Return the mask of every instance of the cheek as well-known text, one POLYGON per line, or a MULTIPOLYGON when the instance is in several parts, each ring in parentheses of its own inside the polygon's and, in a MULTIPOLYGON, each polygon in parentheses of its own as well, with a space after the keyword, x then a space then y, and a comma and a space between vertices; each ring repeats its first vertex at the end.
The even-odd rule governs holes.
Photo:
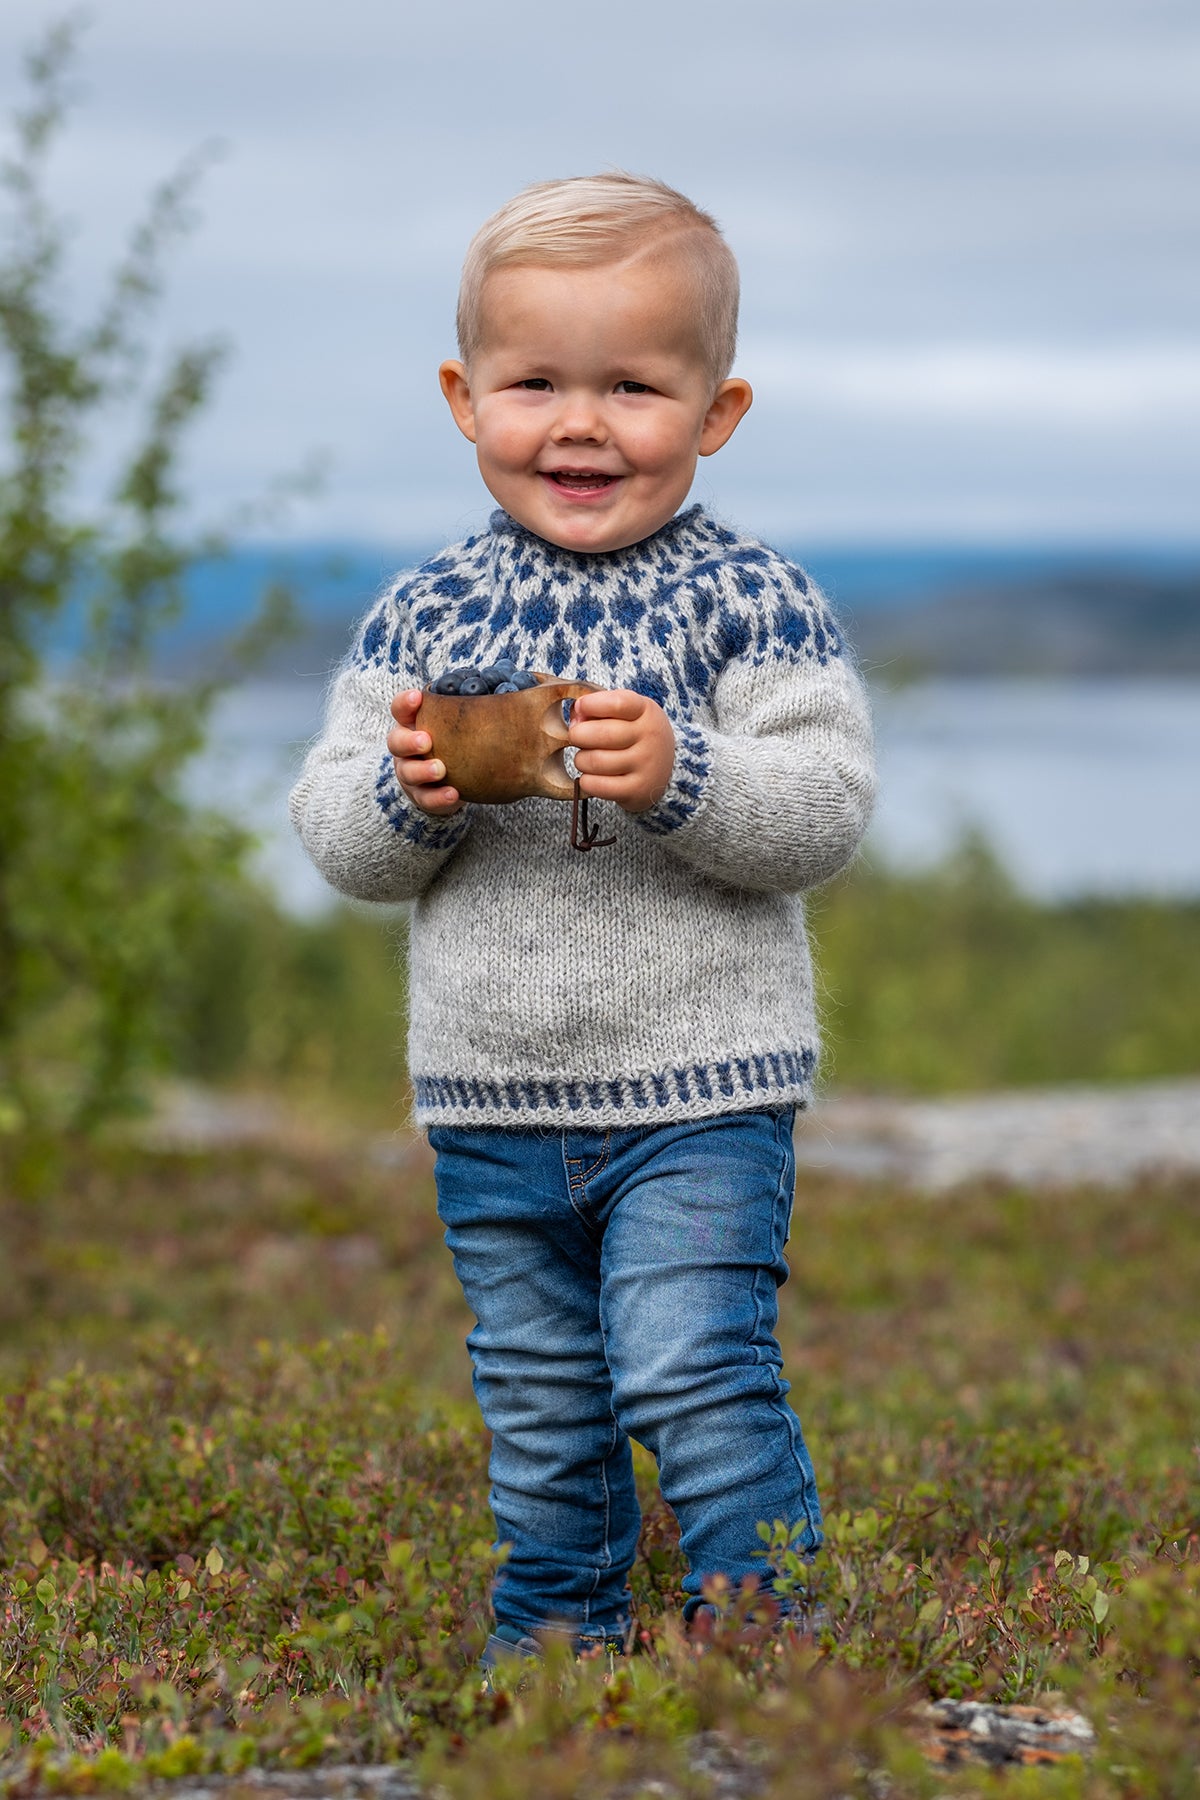
POLYGON ((670 476, 694 459, 698 452, 698 437, 679 421, 669 424, 648 422, 641 429, 627 435, 627 448, 645 472, 670 476))
POLYGON ((480 460, 507 468, 518 467, 526 461, 540 442, 540 435, 533 420, 527 416, 506 414, 485 414, 477 423, 477 450, 480 460))

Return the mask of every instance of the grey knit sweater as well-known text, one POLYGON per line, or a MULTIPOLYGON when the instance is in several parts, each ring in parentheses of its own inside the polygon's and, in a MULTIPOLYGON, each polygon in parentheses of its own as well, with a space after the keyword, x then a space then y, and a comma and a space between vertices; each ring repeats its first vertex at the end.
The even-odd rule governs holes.
POLYGON ((419 1125, 635 1127, 805 1101, 819 1043, 800 891, 827 880, 855 854, 874 793, 871 732, 863 687, 827 606, 803 573, 768 547, 734 533, 695 506, 638 545, 603 555, 576 554, 544 542, 498 511, 489 527, 400 578, 368 616, 331 689, 326 720, 291 797, 293 820, 314 862, 334 888, 369 901, 412 901, 410 1063, 419 1125), (570 848, 564 803, 539 797, 433 820, 406 801, 385 748, 391 697, 461 663, 487 664, 507 654, 521 667, 638 691, 663 705, 677 734, 675 769, 663 799, 637 817, 593 801, 594 816, 618 843, 583 856, 570 848))

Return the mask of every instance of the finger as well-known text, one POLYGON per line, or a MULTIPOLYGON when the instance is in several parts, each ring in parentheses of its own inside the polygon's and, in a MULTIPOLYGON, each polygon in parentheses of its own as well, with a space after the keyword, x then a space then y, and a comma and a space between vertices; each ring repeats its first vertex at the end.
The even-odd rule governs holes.
POLYGON ((399 726, 411 728, 421 705, 423 696, 420 689, 409 689, 395 695, 390 704, 391 713, 399 726))
POLYGON ((636 764, 626 751, 590 750, 579 752, 575 758, 575 769, 581 775, 615 777, 636 773, 636 764))
POLYGON ((579 696, 575 701, 572 714, 573 718, 594 719, 622 719, 631 720, 640 716, 647 703, 645 697, 630 690, 603 690, 579 696))
POLYGON ((422 812, 439 815, 457 812, 461 807, 461 797, 456 789, 451 785, 431 786, 412 786, 402 783, 403 790, 412 803, 422 812))
POLYGON ((388 735, 387 742, 388 748, 394 757, 426 756, 432 747, 432 740, 429 733, 411 730, 397 725, 392 728, 388 735))
POLYGON ((583 794, 589 798, 608 799, 623 805, 629 796, 631 789, 630 777, 626 774, 618 776, 581 773, 580 783, 583 794))
POLYGON ((446 778, 446 767, 440 759, 424 757, 412 758, 394 757, 398 778, 404 786, 427 787, 440 785, 446 778))
POLYGON ((441 816, 459 811, 461 807, 461 799, 456 789, 450 786, 431 789, 422 789, 413 796, 414 802, 424 812, 441 816))
POLYGON ((577 724, 573 719, 569 731, 569 742, 575 747, 581 749, 606 748, 610 749, 627 748, 637 742, 640 735, 633 722, 617 718, 605 718, 592 721, 581 721, 577 724))

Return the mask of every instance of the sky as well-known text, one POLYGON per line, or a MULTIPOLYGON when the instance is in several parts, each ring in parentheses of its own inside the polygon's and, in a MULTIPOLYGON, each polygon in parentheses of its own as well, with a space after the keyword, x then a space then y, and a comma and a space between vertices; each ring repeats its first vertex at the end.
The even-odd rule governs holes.
MULTIPOLYGON (((53 198, 74 232, 66 303, 84 316, 152 184, 203 144, 220 146, 201 183, 198 226, 174 255, 157 333, 162 344, 221 333, 232 347, 216 401, 192 437, 187 482, 201 509, 220 518, 317 456, 326 467, 321 489, 260 529, 297 538, 431 546, 479 525, 491 504, 437 389, 436 365, 453 351, 453 314, 460 258, 476 225, 525 182, 614 166, 659 175, 718 215, 743 268, 739 372, 755 385, 755 406, 728 447, 701 465, 695 495, 744 527, 795 546, 812 543, 1200 543, 1200 268, 1195 225, 1200 139, 1200 12, 1179 0, 606 0, 605 6, 550 8, 529 0, 202 0, 93 0, 80 47, 77 106, 52 162, 53 198)), ((0 12, 0 102, 6 116, 20 100, 22 54, 64 9, 45 0, 5 0, 0 12)), ((119 426, 97 451, 98 478, 119 426)))

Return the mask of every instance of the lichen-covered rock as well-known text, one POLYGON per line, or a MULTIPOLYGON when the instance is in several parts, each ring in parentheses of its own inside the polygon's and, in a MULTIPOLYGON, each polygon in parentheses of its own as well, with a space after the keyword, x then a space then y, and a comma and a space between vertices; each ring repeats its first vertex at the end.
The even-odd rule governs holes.
POLYGON ((972 1701, 940 1700, 922 1708, 923 1748, 932 1761, 948 1766, 974 1762, 997 1766, 1008 1764, 1053 1764, 1072 1756, 1087 1758, 1095 1748, 1095 1733, 1088 1720, 1077 1712, 1029 1705, 1002 1705, 972 1701))

